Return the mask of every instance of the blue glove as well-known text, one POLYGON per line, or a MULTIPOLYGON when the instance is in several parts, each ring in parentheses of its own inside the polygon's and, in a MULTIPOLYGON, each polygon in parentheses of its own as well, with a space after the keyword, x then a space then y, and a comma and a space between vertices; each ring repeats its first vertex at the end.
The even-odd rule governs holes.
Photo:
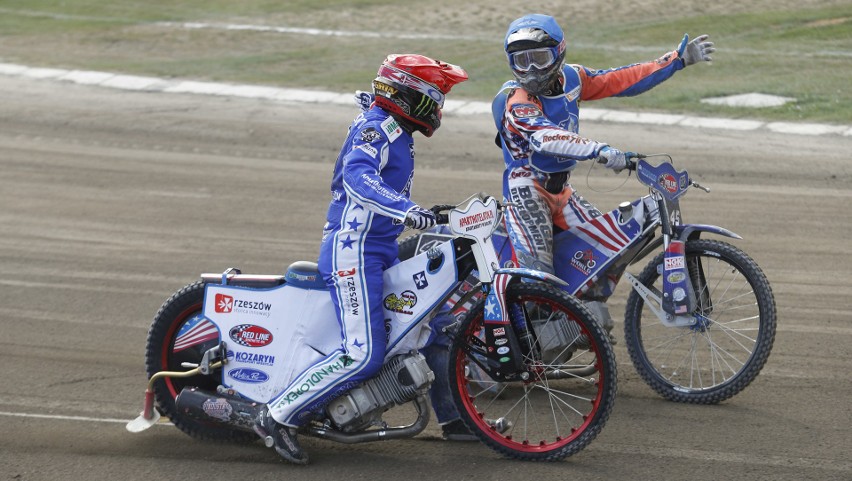
POLYGON ((698 62, 705 61, 709 62, 713 60, 710 56, 715 50, 713 42, 706 40, 710 37, 707 35, 701 35, 697 37, 691 42, 689 42, 689 35, 685 34, 681 42, 678 47, 677 51, 679 58, 683 58, 684 66, 689 66, 698 62))
POLYGON ((362 112, 368 111, 370 107, 374 100, 373 94, 368 92, 362 91, 356 91, 354 98, 357 105, 358 104, 362 112))
POLYGON ((635 156, 635 154, 630 152, 626 153, 614 148, 606 146, 601 149, 597 162, 602 164, 618 173, 627 167, 627 156, 635 156))
POLYGON ((406 213, 406 217, 404 223, 407 226, 417 230, 426 230, 436 225, 436 216, 432 211, 415 206, 406 213))

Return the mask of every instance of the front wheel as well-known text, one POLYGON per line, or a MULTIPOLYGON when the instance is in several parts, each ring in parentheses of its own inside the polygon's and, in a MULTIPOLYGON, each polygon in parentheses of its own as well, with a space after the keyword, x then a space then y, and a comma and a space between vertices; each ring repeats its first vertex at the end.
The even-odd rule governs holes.
MULTIPOLYGON (((649 386, 662 396, 672 401, 702 404, 715 404, 736 395, 752 382, 765 364, 773 345, 777 322, 775 301, 768 281, 756 262, 741 250, 727 243, 714 240, 693 240, 686 243, 686 263, 697 299, 697 307, 691 314, 696 321, 695 325, 684 327, 664 327, 636 291, 632 291, 627 302, 625 318, 625 340, 634 367, 649 386)), ((637 279, 644 285, 662 293, 663 252, 647 265, 637 279)))
MULTIPOLYGON (((188 371, 181 364, 185 362, 197 364, 207 350, 220 344, 218 329, 202 315, 205 286, 204 282, 200 281, 186 286, 171 296, 158 311, 149 330, 146 348, 146 368, 149 380, 155 373, 162 371, 188 371)), ((257 435, 235 430, 213 422, 202 422, 183 415, 175 408, 175 399, 184 387, 193 386, 215 393, 221 375, 218 369, 209 376, 200 375, 187 378, 166 378, 158 380, 153 385, 157 406, 161 413, 169 418, 176 427, 190 436, 201 439, 244 442, 257 440, 257 435)))
POLYGON ((478 303, 461 322, 450 351, 449 376, 452 394, 463 421, 482 442, 503 455, 524 460, 555 461, 577 453, 592 441, 603 428, 613 407, 616 393, 616 365, 613 350, 606 334, 585 306, 575 298, 556 288, 541 283, 517 283, 509 286, 506 293, 507 309, 511 316, 524 316, 526 324, 538 326, 536 332, 561 332, 559 355, 542 355, 542 347, 554 339, 541 337, 524 347, 523 370, 526 380, 510 382, 492 380, 479 365, 484 362, 488 348, 483 342, 484 303, 478 303))

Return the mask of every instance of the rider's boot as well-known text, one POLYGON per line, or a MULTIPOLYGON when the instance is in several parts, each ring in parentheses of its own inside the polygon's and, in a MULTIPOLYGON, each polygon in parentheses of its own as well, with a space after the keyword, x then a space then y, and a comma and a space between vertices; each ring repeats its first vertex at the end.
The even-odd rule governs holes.
POLYGON ((263 440, 267 447, 274 447, 275 450, 284 460, 294 464, 304 465, 308 463, 308 455, 302 449, 297 441, 295 428, 284 425, 275 421, 269 412, 268 408, 264 408, 259 414, 255 421, 254 430, 263 440))
POLYGON ((607 305, 605 302, 597 301, 584 301, 585 306, 594 314, 595 318, 608 335, 612 344, 616 344, 616 339, 612 332, 614 325, 614 321, 611 316, 607 305))

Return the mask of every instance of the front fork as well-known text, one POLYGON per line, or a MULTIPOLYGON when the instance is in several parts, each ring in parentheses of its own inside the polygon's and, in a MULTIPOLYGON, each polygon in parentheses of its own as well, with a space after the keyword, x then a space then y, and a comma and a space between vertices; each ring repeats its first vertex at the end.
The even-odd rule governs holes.
POLYGON ((480 365, 497 381, 527 380, 530 375, 526 368, 525 360, 537 346, 536 336, 532 325, 527 322, 527 317, 523 307, 517 304, 510 304, 506 302, 507 287, 513 282, 522 282, 522 278, 547 282, 559 287, 567 284, 551 274, 535 270, 518 268, 496 269, 492 283, 482 285, 484 296, 483 330, 484 340, 482 347, 488 366, 480 365))
MULTIPOLYGON (((683 224, 678 200, 668 200, 657 193, 654 198, 657 202, 659 220, 662 232, 664 252, 663 263, 658 268, 663 281, 663 292, 644 286, 636 277, 627 272, 625 276, 650 309, 666 327, 674 327, 694 326, 698 320, 692 315, 698 304, 695 285, 704 286, 703 270, 693 262, 687 262, 685 254, 687 236, 675 237, 675 226, 683 224)), ((702 297, 706 295, 705 290, 701 288, 702 297)), ((709 299, 700 299, 709 303, 709 299)))

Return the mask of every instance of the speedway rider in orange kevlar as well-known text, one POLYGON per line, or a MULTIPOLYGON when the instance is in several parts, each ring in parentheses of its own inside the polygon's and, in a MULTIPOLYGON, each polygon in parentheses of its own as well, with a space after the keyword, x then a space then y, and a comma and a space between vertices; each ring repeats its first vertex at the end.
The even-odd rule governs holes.
MULTIPOLYGON (((566 42, 561 28, 552 16, 531 13, 511 23, 505 37, 504 47, 514 79, 504 84, 492 103, 492 112, 498 132, 496 141, 502 149, 505 165, 503 181, 504 197, 512 203, 506 215, 506 226, 513 249, 513 260, 516 265, 553 273, 553 235, 602 215, 599 211, 575 191, 568 180, 578 161, 596 161, 617 172, 625 168, 629 154, 601 142, 579 136, 579 105, 581 101, 640 94, 658 85, 686 66, 710 60, 715 50, 707 35, 701 35, 692 41, 685 35, 678 48, 653 61, 599 71, 579 65, 564 65, 566 42)), ((612 329, 612 321, 603 304, 604 315, 596 312, 605 328, 612 329)))

